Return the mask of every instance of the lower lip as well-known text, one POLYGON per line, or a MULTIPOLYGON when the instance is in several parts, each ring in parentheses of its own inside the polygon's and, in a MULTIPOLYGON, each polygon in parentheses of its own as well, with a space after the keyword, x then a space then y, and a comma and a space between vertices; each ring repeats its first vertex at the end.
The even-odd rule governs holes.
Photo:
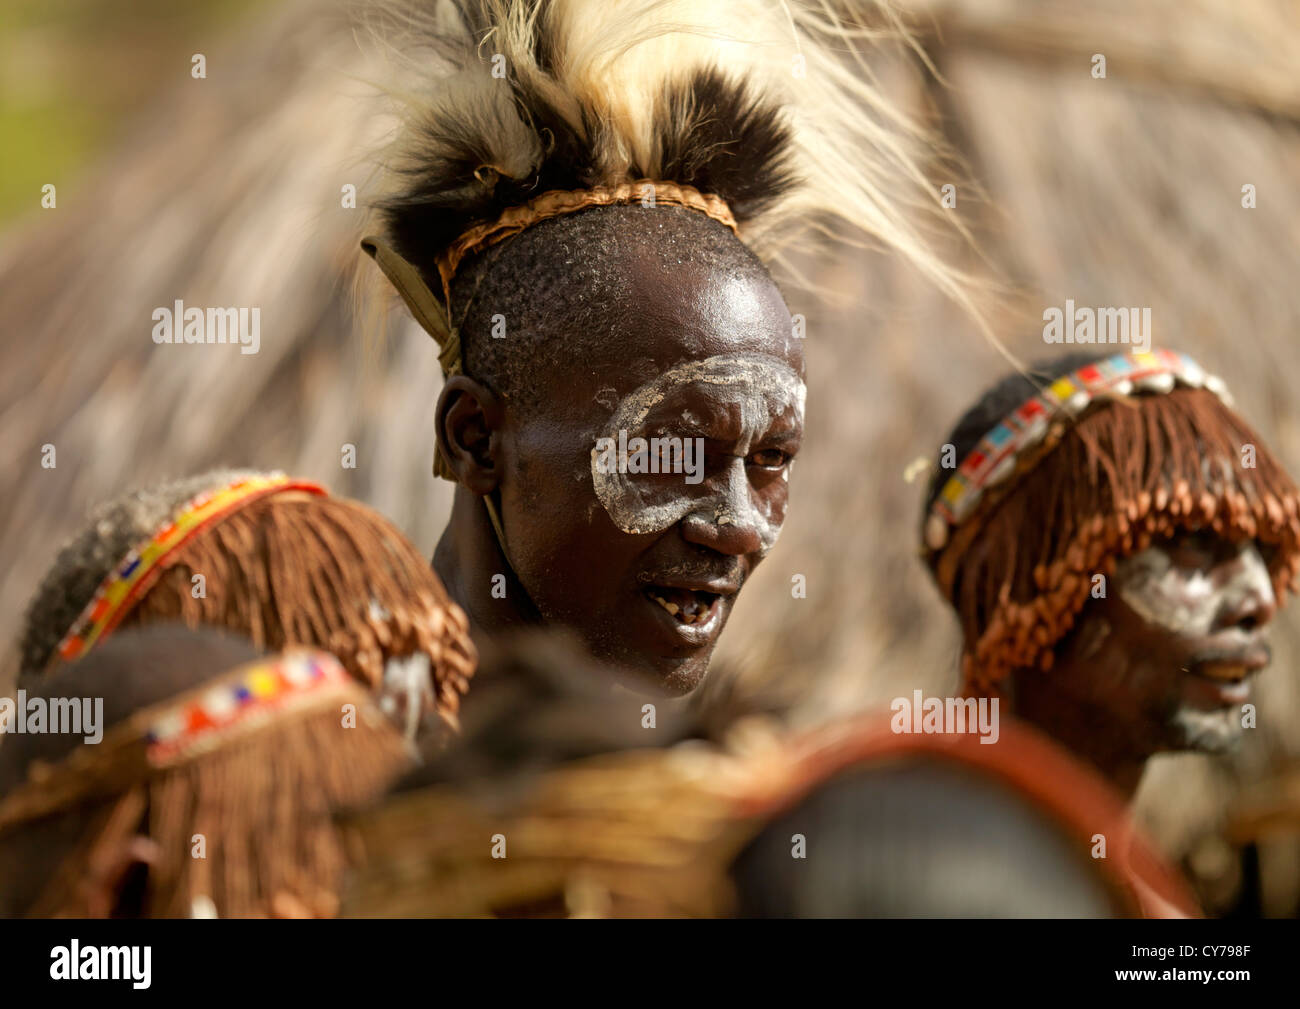
POLYGON ((641 593, 641 597, 650 608, 655 612, 659 625, 669 630, 676 642, 695 648, 703 647, 715 639, 721 628, 723 606, 725 597, 718 597, 711 606, 706 621, 690 624, 683 623, 656 601, 641 593))
POLYGON ((1246 702, 1249 698, 1251 690, 1249 678, 1238 681, 1224 681, 1193 673, 1188 673, 1185 691, 1189 699, 1200 706, 1208 708, 1219 708, 1232 706, 1246 702))

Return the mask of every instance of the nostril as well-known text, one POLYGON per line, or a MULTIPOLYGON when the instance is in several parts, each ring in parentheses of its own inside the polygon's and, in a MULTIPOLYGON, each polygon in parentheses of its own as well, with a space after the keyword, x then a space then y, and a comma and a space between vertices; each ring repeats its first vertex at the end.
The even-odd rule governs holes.
POLYGON ((1237 622, 1237 626, 1241 629, 1247 631, 1252 631, 1256 629, 1260 626, 1260 621, 1257 615, 1251 614, 1242 618, 1237 622))
POLYGON ((738 556, 756 552, 762 544, 757 531, 747 523, 719 522, 707 514, 696 513, 686 517, 681 523, 682 533, 687 542, 708 548, 723 554, 738 556))

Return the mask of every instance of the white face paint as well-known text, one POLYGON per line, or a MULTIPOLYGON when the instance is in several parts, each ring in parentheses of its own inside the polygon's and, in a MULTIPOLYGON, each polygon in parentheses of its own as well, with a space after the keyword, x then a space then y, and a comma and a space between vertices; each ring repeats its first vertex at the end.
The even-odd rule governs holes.
POLYGON ((1201 563, 1181 563, 1177 547, 1154 545, 1120 562, 1115 573, 1120 599, 1158 634, 1128 656, 1126 675, 1140 690, 1158 690, 1170 658, 1178 661, 1179 673, 1157 701, 1156 717, 1163 719, 1172 735, 1165 740, 1171 748, 1221 753, 1243 734, 1240 706, 1250 698, 1247 675, 1269 656, 1261 628, 1244 628, 1234 623, 1235 617, 1274 607, 1275 599, 1267 566, 1256 544, 1248 544, 1233 560, 1230 575, 1206 553, 1201 563))
POLYGON ((666 529, 690 514, 697 513, 720 525, 741 524, 756 530, 765 553, 775 543, 781 524, 773 519, 770 501, 755 506, 744 461, 756 444, 782 417, 789 417, 801 429, 807 387, 787 364, 765 355, 729 354, 681 364, 635 390, 617 406, 603 435, 617 444, 621 431, 626 439, 660 434, 690 438, 696 436, 698 420, 683 405, 650 432, 646 429, 655 409, 673 410, 672 397, 685 386, 704 385, 712 387, 711 398, 724 408, 738 407, 741 431, 728 467, 702 484, 691 485, 684 475, 650 477, 617 471, 599 464, 601 454, 593 448, 591 472, 596 495, 615 524, 627 534, 650 533, 666 529), (680 425, 680 430, 668 430, 671 424, 680 425))
POLYGON ((1227 584, 1216 586, 1209 570, 1190 570, 1176 564, 1168 548, 1156 544, 1122 561, 1117 567, 1117 583, 1122 600, 1147 622, 1185 636, 1204 637, 1211 635, 1220 612, 1237 609, 1244 600, 1254 597, 1273 600, 1273 591, 1267 567, 1257 548, 1251 545, 1243 554, 1243 561, 1227 584))

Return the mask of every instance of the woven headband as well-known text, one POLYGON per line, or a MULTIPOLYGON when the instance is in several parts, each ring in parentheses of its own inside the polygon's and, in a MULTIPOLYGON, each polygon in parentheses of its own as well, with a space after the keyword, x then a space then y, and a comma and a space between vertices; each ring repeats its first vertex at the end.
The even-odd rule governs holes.
POLYGON ((1231 399, 1221 378, 1208 374, 1190 356, 1161 348, 1143 353, 1121 354, 1093 363, 1057 379, 1000 421, 968 452, 942 488, 928 512, 924 528, 924 548, 931 555, 945 549, 957 527, 962 526, 997 490, 1008 491, 1019 464, 1042 446, 1054 422, 1077 420, 1101 397, 1130 395, 1135 392, 1169 393, 1178 385, 1209 389, 1230 405, 1231 399))
POLYGON ((26 781, 0 801, 0 830, 114 791, 157 772, 183 764, 265 727, 274 716, 315 711, 345 700, 360 704, 369 703, 367 693, 349 676, 334 656, 318 650, 295 649, 274 657, 264 658, 236 667, 201 686, 136 713, 107 733, 97 745, 80 745, 56 764, 33 763, 26 781))
POLYGON ((325 497, 326 491, 316 484, 291 479, 279 473, 242 478, 226 485, 206 490, 188 501, 147 539, 135 546, 103 579, 90 600, 68 630, 56 649, 57 658, 67 661, 80 657, 100 639, 110 634, 138 601, 151 589, 163 572, 162 562, 197 535, 255 500, 284 491, 301 491, 325 497))

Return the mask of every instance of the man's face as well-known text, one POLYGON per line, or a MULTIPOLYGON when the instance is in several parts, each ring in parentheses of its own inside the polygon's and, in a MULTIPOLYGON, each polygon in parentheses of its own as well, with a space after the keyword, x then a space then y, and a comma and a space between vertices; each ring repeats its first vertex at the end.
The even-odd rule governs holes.
POLYGON ((1053 674, 1061 688, 1103 715, 1118 744, 1139 752, 1192 749, 1220 753, 1242 736, 1242 706, 1250 700, 1250 677, 1271 660, 1266 628, 1277 606, 1265 561, 1254 541, 1231 543, 1207 531, 1183 534, 1170 541, 1150 547, 1120 562, 1104 599, 1090 601, 1053 674))
POLYGON ((627 279, 610 308, 611 330, 598 341, 582 340, 584 351, 543 367, 537 376, 544 407, 521 418, 509 410, 503 433, 502 523, 515 572, 543 618, 576 632, 595 657, 610 664, 635 686, 679 695, 698 685, 743 583, 774 543, 785 518, 790 462, 798 449, 803 430, 803 356, 788 310, 771 280, 683 265, 666 274, 657 262, 631 255, 619 268, 627 279))

